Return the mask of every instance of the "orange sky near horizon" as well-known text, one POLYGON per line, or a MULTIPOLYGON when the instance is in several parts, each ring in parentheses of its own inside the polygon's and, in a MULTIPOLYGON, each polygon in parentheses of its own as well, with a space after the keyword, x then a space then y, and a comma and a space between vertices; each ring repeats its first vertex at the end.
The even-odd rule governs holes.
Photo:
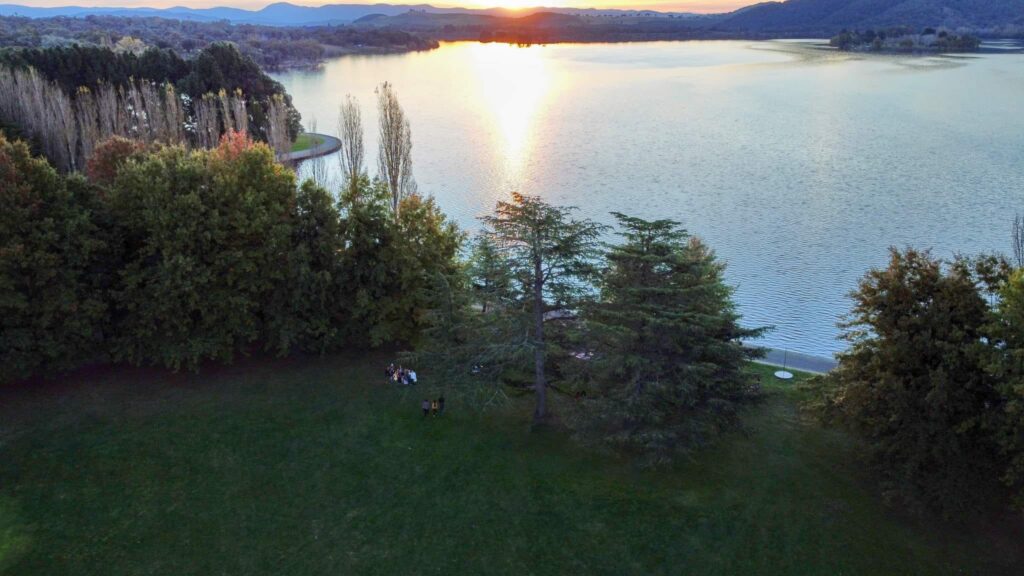
MULTIPOLYGON (((336 0, 315 1, 287 0, 294 4, 312 6, 335 3, 360 4, 388 3, 393 4, 430 4, 441 7, 487 8, 491 7, 528 8, 537 6, 554 7, 644 9, 664 11, 711 13, 729 11, 755 3, 760 0, 530 0, 336 0)), ((0 0, 0 3, 6 3, 40 7, 83 6, 122 7, 146 7, 163 8, 177 6, 186 6, 191 8, 234 7, 248 9, 259 9, 277 0, 0 0)))

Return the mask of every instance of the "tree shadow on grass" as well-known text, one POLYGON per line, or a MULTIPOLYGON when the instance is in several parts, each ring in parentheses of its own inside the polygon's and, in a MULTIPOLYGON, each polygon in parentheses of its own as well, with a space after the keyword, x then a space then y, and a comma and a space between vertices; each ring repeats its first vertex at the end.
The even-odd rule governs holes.
POLYGON ((16 503, 11 499, 0 495, 0 573, 4 573, 9 569, 22 557, 29 547, 30 540, 25 527, 19 522, 16 503))

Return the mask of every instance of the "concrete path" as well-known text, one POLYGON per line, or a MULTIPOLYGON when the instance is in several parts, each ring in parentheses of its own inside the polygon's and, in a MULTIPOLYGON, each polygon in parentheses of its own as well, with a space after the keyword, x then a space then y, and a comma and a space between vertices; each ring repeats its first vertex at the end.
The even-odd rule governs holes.
POLYGON ((756 361, 759 363, 772 366, 778 366, 809 373, 822 374, 829 372, 837 366, 837 362, 832 358, 808 355, 795 352, 776 349, 769 349, 765 357, 756 361))
POLYGON ((307 135, 321 139, 321 143, 310 148, 300 151, 281 154, 278 158, 278 162, 296 162, 307 159, 333 153, 341 148, 341 143, 339 139, 333 136, 323 134, 306 132, 307 135))

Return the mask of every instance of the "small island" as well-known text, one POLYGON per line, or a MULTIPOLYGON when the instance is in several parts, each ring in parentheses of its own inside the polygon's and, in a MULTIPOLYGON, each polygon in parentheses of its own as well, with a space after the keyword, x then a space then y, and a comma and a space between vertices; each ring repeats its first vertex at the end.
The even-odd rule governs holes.
POLYGON ((849 31, 845 30, 830 39, 830 46, 842 51, 853 52, 897 53, 961 53, 977 51, 981 45, 978 37, 967 34, 958 35, 942 29, 926 28, 919 33, 905 27, 883 30, 849 31))

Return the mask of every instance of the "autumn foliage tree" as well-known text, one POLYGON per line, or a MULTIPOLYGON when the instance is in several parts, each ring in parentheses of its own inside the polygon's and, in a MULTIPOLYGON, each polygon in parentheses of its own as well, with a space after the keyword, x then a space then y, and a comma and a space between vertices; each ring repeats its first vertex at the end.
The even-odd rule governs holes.
POLYGON ((118 171, 129 158, 143 151, 145 147, 140 141, 114 136, 99 144, 93 151, 92 155, 89 159, 86 168, 86 176, 93 182, 106 185, 113 183, 118 171))

